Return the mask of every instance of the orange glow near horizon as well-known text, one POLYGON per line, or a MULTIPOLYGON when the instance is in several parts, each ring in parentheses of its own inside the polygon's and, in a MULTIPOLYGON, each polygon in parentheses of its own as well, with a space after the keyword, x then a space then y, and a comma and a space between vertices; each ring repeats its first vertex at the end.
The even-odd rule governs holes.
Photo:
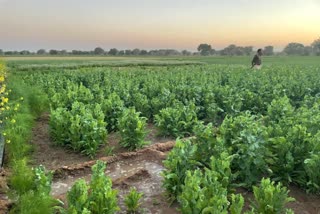
POLYGON ((37 49, 41 48, 90 49, 100 46, 106 49, 111 47, 122 48, 142 48, 146 49, 169 48, 195 50, 199 43, 210 43, 215 49, 220 49, 230 44, 246 46, 263 47, 270 44, 278 48, 283 48, 288 42, 298 42, 308 46, 316 39, 320 37, 320 28, 316 26, 320 23, 320 3, 316 0, 299 0, 289 1, 263 0, 255 4, 248 0, 227 0, 223 2, 215 0, 200 0, 196 3, 191 0, 178 0, 174 1, 164 0, 149 1, 145 0, 121 0, 117 1, 111 0, 94 0, 90 3, 84 0, 70 0, 66 2, 62 0, 52 1, 29 0, 28 2, 22 2, 18 0, 0 0, 0 49, 37 49))

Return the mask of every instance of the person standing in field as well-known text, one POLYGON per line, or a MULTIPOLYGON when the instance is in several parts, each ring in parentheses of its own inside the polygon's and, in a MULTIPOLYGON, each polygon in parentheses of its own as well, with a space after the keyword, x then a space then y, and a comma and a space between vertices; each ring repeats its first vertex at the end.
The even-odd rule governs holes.
POLYGON ((257 51, 257 55, 256 53, 252 61, 252 66, 251 68, 257 69, 261 69, 262 62, 261 58, 262 54, 262 49, 258 49, 257 51))

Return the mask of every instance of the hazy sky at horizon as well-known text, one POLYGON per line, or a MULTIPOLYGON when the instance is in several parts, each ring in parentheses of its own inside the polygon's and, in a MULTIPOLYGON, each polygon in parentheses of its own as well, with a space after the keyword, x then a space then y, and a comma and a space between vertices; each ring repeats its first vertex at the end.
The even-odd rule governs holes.
POLYGON ((21 50, 25 49, 36 50, 41 48, 50 49, 54 48, 72 50, 72 49, 91 50, 98 46, 107 49, 114 47, 121 49, 137 47, 147 49, 170 48, 195 50, 199 43, 209 43, 217 50, 230 44, 245 45, 252 45, 256 47, 272 45, 280 49, 289 42, 299 42, 307 45, 320 36, 320 0, 261 0, 257 1, 247 0, 124 0, 0 0, 0 49, 9 50, 21 50))

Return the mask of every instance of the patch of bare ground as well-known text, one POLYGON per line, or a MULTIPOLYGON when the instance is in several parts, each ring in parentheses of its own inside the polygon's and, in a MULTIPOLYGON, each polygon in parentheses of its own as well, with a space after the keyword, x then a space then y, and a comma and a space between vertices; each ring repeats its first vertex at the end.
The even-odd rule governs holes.
MULTIPOLYGON (((175 141, 171 141, 164 143, 160 143, 152 145, 147 148, 134 152, 121 153, 113 156, 99 158, 107 163, 107 168, 105 173, 112 179, 114 186, 119 192, 118 197, 122 212, 119 213, 125 213, 124 197, 129 191, 131 187, 135 187, 138 191, 143 193, 142 206, 143 213, 178 213, 176 205, 170 206, 164 194, 164 189, 161 187, 162 179, 161 173, 164 169, 162 162, 166 156, 164 152, 168 151, 173 148, 175 141)), ((87 161, 87 162, 66 167, 59 168, 54 171, 54 181, 52 187, 52 192, 53 196, 64 199, 67 192, 78 178, 82 178, 89 182, 91 177, 91 172, 90 167, 95 164, 95 161, 87 161)))

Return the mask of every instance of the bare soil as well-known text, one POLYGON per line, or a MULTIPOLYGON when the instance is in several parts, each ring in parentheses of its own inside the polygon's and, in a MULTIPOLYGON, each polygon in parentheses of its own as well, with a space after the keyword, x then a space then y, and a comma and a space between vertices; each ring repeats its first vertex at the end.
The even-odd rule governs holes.
MULTIPOLYGON (((166 152, 173 148, 175 141, 169 141, 165 143, 160 143, 152 145, 145 149, 134 152, 121 153, 113 156, 99 158, 107 163, 106 175, 112 179, 114 188, 119 191, 118 198, 120 207, 122 211, 118 213, 125 213, 124 197, 129 191, 131 187, 135 187, 138 191, 143 193, 141 209, 144 213, 178 213, 176 204, 171 206, 168 202, 164 193, 164 189, 161 187, 162 179, 161 173, 164 169, 162 162, 166 157, 166 152)), ((89 161, 84 163, 58 169, 54 170, 54 176, 55 178, 52 187, 52 195, 63 200, 67 192, 77 179, 81 178, 89 182, 91 178, 91 173, 90 168, 96 161, 89 161)))

